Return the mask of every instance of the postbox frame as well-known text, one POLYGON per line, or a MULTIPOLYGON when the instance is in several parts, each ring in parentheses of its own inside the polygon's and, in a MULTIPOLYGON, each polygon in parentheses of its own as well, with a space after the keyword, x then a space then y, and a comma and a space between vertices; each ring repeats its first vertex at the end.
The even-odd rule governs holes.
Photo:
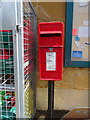
POLYGON ((39 77, 40 75, 40 80, 43 80, 56 81, 62 80, 63 75, 62 77, 63 65, 63 60, 64 46, 64 24, 61 22, 50 22, 46 23, 39 23, 38 28, 38 40, 39 38, 38 43, 38 50, 39 64, 39 69, 40 73, 39 77), (43 60, 41 60, 42 58, 40 57, 43 56, 44 62, 46 61, 46 56, 44 51, 43 50, 43 49, 47 52, 56 52, 56 71, 50 70, 51 71, 47 71, 45 70, 46 68, 44 64, 44 63, 40 62, 43 60), (56 32, 57 37, 60 33, 61 35, 61 41, 62 39, 61 43, 59 42, 60 38, 60 36, 57 38, 59 39, 58 42, 60 44, 56 45, 58 44, 55 45, 51 44, 53 45, 48 44, 50 45, 46 45, 46 43, 44 44, 40 43, 40 40, 42 40, 41 35, 40 37, 40 33, 42 36, 42 34, 46 35, 49 34, 53 35, 54 33, 54 36, 56 32), (40 31, 40 25, 44 26, 49 24, 52 25, 57 24, 55 25, 61 24, 62 28, 61 29, 63 31, 60 31, 60 29, 54 31, 55 30, 51 31, 50 32, 50 28, 49 30, 47 29, 43 29, 47 31, 40 31), (57 76, 56 78, 54 74, 56 73, 54 72, 58 73, 58 79, 57 76), (61 58, 62 58, 60 61, 60 53, 59 53, 60 51, 61 49, 61 55, 62 53, 61 58), (53 76, 53 77, 50 78, 50 76, 49 78, 50 74, 51 74, 54 73, 53 76), (57 68, 58 64, 60 67, 59 66, 57 71, 57 68), (41 54, 41 50, 43 52, 42 55, 41 54), (43 76, 42 73, 44 74, 44 77, 41 76, 43 76), (45 74, 43 72, 44 69, 45 74), (44 66, 44 68, 41 67, 44 66), (44 57, 43 55, 44 53, 44 57), (58 51, 57 50, 58 48, 58 51), (57 54, 58 53, 58 56, 57 54))

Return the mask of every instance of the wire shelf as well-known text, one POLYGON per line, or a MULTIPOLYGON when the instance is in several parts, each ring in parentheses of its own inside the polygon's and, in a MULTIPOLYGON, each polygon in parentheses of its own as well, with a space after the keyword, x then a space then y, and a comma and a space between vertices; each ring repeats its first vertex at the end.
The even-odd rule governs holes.
POLYGON ((13 113, 12 109, 16 108, 15 107, 15 88, 14 84, 15 86, 14 77, 14 68, 13 53, 13 31, 11 30, 0 30, 0 119, 15 119, 16 114, 14 113, 13 113))
POLYGON ((25 107, 25 116, 29 117, 27 118, 32 118, 35 111, 35 110, 34 106, 35 108, 34 101, 35 103, 34 97, 34 93, 32 84, 33 78, 34 68, 35 66, 34 61, 34 57, 35 53, 34 55, 35 50, 34 45, 35 43, 34 42, 35 38, 34 40, 34 34, 35 32, 33 28, 34 28, 34 24, 35 24, 34 22, 35 18, 31 15, 30 14, 32 13, 32 9, 29 7, 27 6, 30 6, 28 2, 24 2, 26 3, 23 3, 23 20, 24 18, 23 22, 24 38, 24 91, 25 107))
MULTIPOLYGON (((34 80, 35 66, 35 28, 36 22, 35 24, 36 19, 35 18, 35 14, 32 9, 31 4, 30 2, 18 2, 17 1, 11 2, 3 2, 2 6, 1 7, 4 8, 0 14, 2 17, 2 29, 0 26, 0 119, 6 120, 4 119, 12 120, 16 119, 16 117, 28 118, 32 118, 34 116, 35 112, 35 93, 33 84, 34 80), (13 23, 17 21, 16 20, 20 22, 23 21, 22 27, 21 28, 19 32, 17 29, 17 25, 13 23), (14 7, 16 8, 18 13, 16 18, 16 12, 15 10, 14 12, 14 7), (12 20, 9 13, 9 11, 12 15, 13 12, 13 14, 12 20), (12 9, 12 13, 10 10, 10 7, 13 6, 12 9), (3 25, 6 28, 8 29, 3 29, 3 25), (16 5, 15 2, 17 2, 17 7, 16 5), (23 11, 19 11, 22 9, 23 9, 23 11), (6 6, 6 7, 3 7, 3 5, 6 6), (4 16, 3 12, 4 13, 6 14, 4 16), (24 80, 24 84, 23 86, 23 82, 24 80), (5 13, 6 11, 8 12, 7 13, 5 13), (7 7, 8 9, 8 11, 7 11, 7 7), (22 33, 23 35, 23 36, 21 35, 22 33), (19 92, 21 91, 22 93, 19 92), (17 102, 17 107, 16 105, 17 102), (11 30, 10 28, 11 26, 11 30), (22 32, 23 30, 23 34, 22 32), (21 112, 20 110, 21 108, 21 112)), ((0 19, 1 21, 1 17, 0 19)))

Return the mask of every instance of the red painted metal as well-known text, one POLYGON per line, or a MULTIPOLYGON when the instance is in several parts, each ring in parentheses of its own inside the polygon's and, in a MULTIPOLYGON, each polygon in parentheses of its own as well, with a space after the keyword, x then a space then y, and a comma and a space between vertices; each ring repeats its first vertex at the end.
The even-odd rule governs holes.
POLYGON ((39 66, 40 76, 40 80, 48 80, 53 81, 62 80, 63 63, 63 55, 64 39, 64 24, 61 22, 49 22, 45 23, 39 23, 38 26, 38 45, 39 49, 38 47, 39 57, 39 66), (49 54, 49 57, 51 53, 51 55, 53 54, 52 58, 48 57, 49 54), (50 64, 52 64, 52 68, 50 68, 51 66, 49 65, 50 60, 51 62, 50 64), (52 60, 53 59, 55 60, 52 60))
POLYGON ((40 47, 59 47, 63 46, 63 42, 64 28, 64 24, 61 22, 62 23, 58 22, 49 22, 47 23, 40 23, 38 28, 38 32, 39 42, 38 42, 40 47))

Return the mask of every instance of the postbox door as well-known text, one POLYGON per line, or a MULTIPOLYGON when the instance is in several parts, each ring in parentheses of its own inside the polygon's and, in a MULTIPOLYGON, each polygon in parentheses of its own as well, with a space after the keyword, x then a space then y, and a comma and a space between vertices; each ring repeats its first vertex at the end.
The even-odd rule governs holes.
POLYGON ((62 73, 63 59, 63 48, 39 48, 39 59, 40 57, 39 61, 40 65, 39 64, 40 75, 40 79, 43 80, 62 80, 62 73), (49 50, 52 49, 52 51, 49 50))

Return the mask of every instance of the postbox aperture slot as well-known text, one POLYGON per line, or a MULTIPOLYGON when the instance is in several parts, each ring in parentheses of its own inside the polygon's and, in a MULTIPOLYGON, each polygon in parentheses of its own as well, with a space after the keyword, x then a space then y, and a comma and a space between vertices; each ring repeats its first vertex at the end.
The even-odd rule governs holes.
POLYGON ((60 37, 62 35, 60 34, 41 34, 41 37, 60 37))

